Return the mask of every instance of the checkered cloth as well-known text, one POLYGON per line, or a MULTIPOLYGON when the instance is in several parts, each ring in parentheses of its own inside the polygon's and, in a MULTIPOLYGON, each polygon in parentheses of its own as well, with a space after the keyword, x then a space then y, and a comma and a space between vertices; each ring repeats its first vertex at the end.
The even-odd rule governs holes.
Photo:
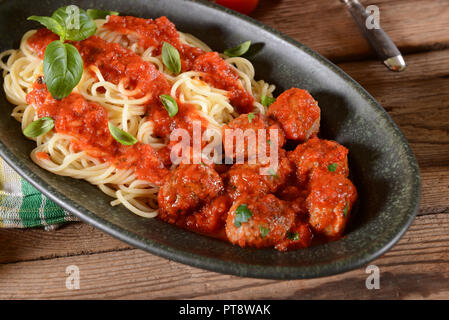
POLYGON ((78 219, 68 213, 42 194, 25 180, 18 175, 4 160, 0 158, 0 227, 5 228, 17 228, 42 227, 51 228, 67 221, 77 221, 78 219))

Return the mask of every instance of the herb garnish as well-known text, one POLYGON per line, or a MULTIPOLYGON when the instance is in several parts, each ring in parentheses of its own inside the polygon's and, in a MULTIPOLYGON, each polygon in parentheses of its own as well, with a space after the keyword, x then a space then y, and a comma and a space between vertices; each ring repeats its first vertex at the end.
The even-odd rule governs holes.
POLYGON ((119 15, 119 12, 115 11, 109 11, 97 9, 87 9, 86 12, 88 16, 95 20, 96 19, 105 19, 107 16, 112 15, 119 15))
POLYGON ((177 49, 167 42, 164 42, 162 48, 162 60, 164 64, 167 68, 170 71, 175 74, 179 74, 181 71, 181 64, 180 55, 177 49))
POLYGON ((28 137, 33 138, 40 136, 48 132, 54 128, 54 120, 50 117, 43 117, 39 119, 34 121, 27 126, 23 131, 24 135, 28 137))
POLYGON ((254 113, 249 113, 248 116, 248 122, 251 123, 251 122, 255 117, 254 113))
POLYGON ((347 202, 343 212, 344 213, 344 217, 346 217, 348 213, 349 207, 349 203, 347 202))
POLYGON ((297 232, 291 233, 293 232, 287 232, 287 238, 291 240, 295 241, 299 240, 299 233, 297 232))
POLYGON ((250 42, 249 40, 242 43, 236 47, 228 49, 224 51, 224 54, 229 57, 239 57, 246 53, 249 49, 251 45, 251 40, 250 42))
POLYGON ((259 225, 259 231, 262 238, 264 238, 268 235, 269 231, 269 229, 268 228, 261 225, 259 225))
POLYGON ((175 99, 169 95, 164 94, 159 97, 161 101, 168 113, 170 117, 174 117, 178 112, 178 107, 177 103, 175 99))
POLYGON ((269 97, 264 95, 264 96, 261 97, 261 103, 264 107, 268 107, 269 106, 276 101, 276 98, 272 97, 269 97))
POLYGON ((69 95, 80 80, 83 72, 83 61, 78 51, 73 45, 56 40, 50 43, 46 48, 45 53, 43 67, 46 85, 53 98, 57 99, 61 99, 69 95))
POLYGON ((275 178, 279 177, 277 175, 277 173, 273 168, 269 168, 268 171, 269 174, 275 178))
POLYGON ((89 37, 95 33, 96 29, 95 21, 82 9, 74 5, 70 5, 56 10, 51 17, 39 16, 31 16, 27 19, 37 21, 53 32, 59 35, 60 39, 52 42, 46 47, 44 58, 44 74, 47 87, 53 98, 57 99, 61 99, 69 95, 73 89, 80 81, 83 71, 83 62, 77 49, 73 45, 63 42, 67 40, 74 41, 80 41, 89 37))
POLYGON ((247 205, 248 204, 240 204, 235 211, 234 225, 239 228, 242 225, 240 224, 246 222, 252 217, 252 213, 249 209, 247 205))
POLYGON ((124 131, 113 125, 109 121, 108 126, 109 130, 114 139, 118 141, 120 143, 124 145, 133 145, 137 143, 137 139, 128 133, 124 131))
POLYGON ((329 164, 327 167, 330 172, 335 172, 338 166, 336 163, 331 163, 333 164, 329 164))

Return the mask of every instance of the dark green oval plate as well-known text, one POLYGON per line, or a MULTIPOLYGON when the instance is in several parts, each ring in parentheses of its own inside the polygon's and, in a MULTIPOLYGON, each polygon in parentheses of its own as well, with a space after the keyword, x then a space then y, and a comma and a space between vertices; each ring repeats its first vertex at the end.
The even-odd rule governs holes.
MULTIPOLYGON (((175 23, 179 30, 194 34, 218 52, 249 39, 265 45, 255 59, 256 77, 276 84, 278 93, 291 87, 306 88, 318 100, 322 111, 322 137, 336 140, 349 148, 352 176, 360 195, 359 203, 352 216, 346 236, 342 240, 301 250, 283 253, 269 249, 263 250, 243 249, 224 242, 192 233, 154 219, 140 218, 121 206, 112 208, 109 204, 111 199, 95 187, 86 182, 49 173, 34 164, 28 157, 35 144, 22 135, 19 124, 10 116, 13 106, 8 102, 2 89, 0 96, 0 107, 3 115, 0 119, 0 155, 28 181, 58 204, 88 223, 121 240, 154 254, 186 264, 219 272, 250 277, 288 279, 319 277, 344 272, 361 266, 383 254, 397 242, 414 219, 420 201, 420 183, 419 168, 406 140, 386 112, 363 88, 333 64, 303 45, 252 19, 203 1, 187 1, 175 0, 153 1, 145 0, 123 1, 114 0, 104 1, 76 1, 79 7, 115 10, 125 14, 149 18, 165 15, 175 23)), ((39 1, 0 1, 0 51, 18 47, 22 34, 38 25, 25 19, 31 15, 48 15, 59 7, 71 2, 54 0, 39 1)))

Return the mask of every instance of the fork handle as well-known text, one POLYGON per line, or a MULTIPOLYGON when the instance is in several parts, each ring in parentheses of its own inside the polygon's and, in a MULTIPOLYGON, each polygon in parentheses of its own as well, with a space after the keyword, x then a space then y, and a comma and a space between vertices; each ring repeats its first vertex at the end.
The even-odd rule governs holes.
POLYGON ((358 0, 341 0, 348 8, 356 23, 373 49, 385 65, 392 71, 403 71, 406 66, 403 56, 399 50, 387 34, 383 30, 381 27, 377 28, 367 29, 366 22, 370 15, 366 10, 362 4, 360 4, 358 0))

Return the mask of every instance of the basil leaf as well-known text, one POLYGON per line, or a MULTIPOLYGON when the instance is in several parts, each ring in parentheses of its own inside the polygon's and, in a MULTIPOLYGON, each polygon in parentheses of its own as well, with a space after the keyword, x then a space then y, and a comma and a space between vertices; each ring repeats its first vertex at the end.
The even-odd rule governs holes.
POLYGON ((115 140, 124 145, 133 145, 137 143, 137 139, 128 133, 122 130, 108 122, 108 127, 111 134, 115 140))
POLYGON ((83 63, 80 55, 76 48, 70 44, 56 40, 50 43, 45 50, 44 61, 43 65, 45 80, 48 89, 54 99, 61 99, 69 95, 75 86, 77 85, 81 78, 83 71, 83 63))
POLYGON ((168 113, 170 117, 174 117, 178 112, 178 107, 177 103, 175 99, 169 95, 165 95, 165 94, 159 97, 161 101, 168 113))
POLYGON ((249 113, 248 116, 248 122, 251 123, 251 122, 255 117, 254 113, 249 113))
POLYGON ((95 33, 96 29, 96 25, 92 18, 88 16, 86 12, 78 7, 74 5, 69 5, 71 6, 62 7, 57 10, 53 13, 52 18, 55 20, 66 30, 66 34, 63 40, 81 41, 89 37, 95 33))
POLYGON ((164 42, 162 48, 162 59, 164 64, 171 72, 175 74, 179 74, 181 71, 181 64, 180 55, 177 49, 170 44, 166 42, 164 42))
POLYGON ((43 117, 37 120, 36 120, 31 123, 23 130, 23 134, 28 137, 33 138, 40 136, 48 132, 54 128, 54 120, 50 117, 43 117))
POLYGON ((330 172, 335 172, 338 166, 336 163, 331 163, 333 164, 329 164, 327 167, 330 172))
POLYGON ((54 19, 50 17, 42 16, 31 16, 26 19, 36 21, 40 23, 48 29, 52 31, 54 33, 62 37, 64 36, 65 32, 64 28, 54 19))
POLYGON ((249 49, 251 45, 251 40, 250 42, 249 40, 242 43, 236 47, 229 49, 225 50, 224 53, 226 56, 231 57, 239 57, 246 53, 249 49))
POLYGON ((261 103, 264 107, 268 107, 269 106, 276 101, 276 98, 273 97, 263 96, 261 98, 261 103))
POLYGON ((269 231, 270 230, 266 227, 259 225, 259 231, 262 238, 264 238, 268 235, 269 231))
POLYGON ((246 204, 241 204, 243 205, 239 205, 235 211, 234 225, 239 228, 241 225, 241 223, 247 222, 252 216, 252 212, 251 212, 246 204))
POLYGON ((299 240, 299 233, 297 232, 293 233, 291 232, 287 232, 287 238, 291 240, 295 241, 299 240))
POLYGON ((250 47, 247 52, 243 55, 241 56, 249 60, 253 60, 258 53, 262 50, 265 45, 264 43, 252 43, 250 47))
POLYGON ((105 19, 107 16, 112 15, 119 15, 119 12, 113 11, 108 11, 97 9, 87 9, 86 12, 89 17, 95 20, 96 19, 105 19))

